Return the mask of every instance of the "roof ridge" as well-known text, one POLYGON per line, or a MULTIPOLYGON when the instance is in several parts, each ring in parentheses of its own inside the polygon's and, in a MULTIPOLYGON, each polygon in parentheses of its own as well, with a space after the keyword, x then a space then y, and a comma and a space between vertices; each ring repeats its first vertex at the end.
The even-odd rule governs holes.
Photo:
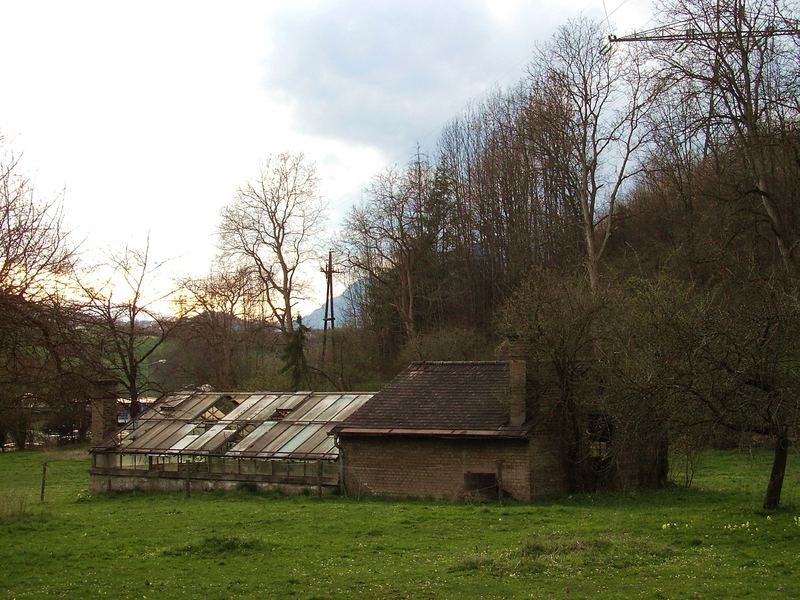
POLYGON ((274 395, 278 396, 289 395, 291 396, 296 395, 368 395, 378 393, 375 391, 306 391, 306 390, 294 392, 259 390, 227 391, 189 391, 175 390, 177 391, 165 393, 162 397, 166 397, 182 395, 186 394, 190 396, 201 395, 217 395, 221 396, 228 395, 274 395))
POLYGON ((461 364, 468 365, 477 365, 500 364, 508 364, 510 360, 487 360, 483 361, 467 360, 447 361, 440 360, 436 361, 414 361, 408 366, 415 365, 423 365, 427 364, 440 365, 457 365, 461 364))

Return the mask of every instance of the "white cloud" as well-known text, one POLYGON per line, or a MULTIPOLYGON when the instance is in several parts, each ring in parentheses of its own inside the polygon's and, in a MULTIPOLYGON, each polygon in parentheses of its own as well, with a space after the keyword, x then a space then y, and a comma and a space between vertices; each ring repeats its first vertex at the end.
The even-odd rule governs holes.
MULTIPOLYGON (((372 175, 388 162, 405 161, 418 140, 431 151, 441 126, 472 99, 499 83, 504 85, 520 78, 534 41, 543 38, 566 17, 583 9, 602 17, 600 0, 581 0, 576 4, 528 3, 517 0, 465 0, 443 3, 415 0, 390 3, 365 0, 258 2, 43 2, 14 0, 4 3, 0 31, 0 56, 4 56, 0 85, 0 129, 14 148, 22 150, 41 194, 51 195, 66 185, 66 216, 87 249, 142 244, 148 232, 157 255, 181 257, 172 263, 174 272, 198 275, 206 271, 215 252, 214 235, 219 209, 233 197, 236 187, 255 174, 265 155, 285 150, 302 151, 318 165, 323 195, 331 202, 335 224, 372 175)), ((641 0, 632 0, 615 15, 615 21, 641 5, 641 0)))

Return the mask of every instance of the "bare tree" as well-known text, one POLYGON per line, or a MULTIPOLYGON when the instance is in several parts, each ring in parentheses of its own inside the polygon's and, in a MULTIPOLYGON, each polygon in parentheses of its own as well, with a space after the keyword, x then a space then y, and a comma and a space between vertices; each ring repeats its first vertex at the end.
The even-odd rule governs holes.
POLYGON ((130 398, 130 414, 133 419, 140 413, 140 398, 156 389, 150 375, 150 366, 154 362, 153 355, 184 317, 184 308, 178 304, 174 315, 164 315, 165 305, 174 294, 174 290, 154 294, 155 285, 154 277, 166 262, 152 262, 149 239, 143 249, 126 248, 121 254, 113 255, 109 259, 110 275, 96 287, 84 281, 80 285, 83 295, 82 313, 87 357, 96 365, 97 370, 116 380, 130 398))
POLYGON ((414 225, 415 212, 401 173, 391 168, 375 176, 367 192, 367 202, 351 211, 346 224, 346 242, 349 266, 366 278, 371 286, 381 286, 389 291, 388 298, 403 323, 407 338, 415 334, 414 304, 416 289, 416 257, 415 246, 417 229, 414 225))
POLYGON ((204 368, 215 374, 212 384, 223 389, 236 389, 240 383, 235 360, 239 351, 246 342, 254 324, 261 322, 260 299, 263 288, 252 267, 239 265, 231 267, 223 263, 206 277, 185 280, 182 285, 187 294, 185 305, 189 337, 202 344, 211 364, 206 363, 204 368))
POLYGON ((736 290, 720 286, 709 291, 663 277, 655 280, 630 280, 619 305, 625 304, 627 319, 614 325, 615 331, 608 336, 620 336, 605 360, 609 365, 609 386, 613 394, 635 393, 636 397, 667 408, 672 427, 680 433, 693 428, 723 427, 737 434, 747 433, 765 436, 774 442, 774 459, 763 503, 765 508, 774 509, 779 505, 790 443, 800 427, 800 385, 795 360, 800 350, 800 303, 784 290, 759 281, 749 283, 737 282, 736 290))
MULTIPOLYGON (((644 62, 635 52, 605 52, 601 28, 589 19, 577 19, 569 22, 558 30, 550 42, 540 48, 538 57, 530 69, 533 86, 545 88, 552 98, 562 99, 563 117, 551 123, 566 130, 556 137, 564 146, 555 150, 560 151, 564 185, 580 208, 586 253, 585 263, 591 288, 596 293, 599 287, 599 266, 611 235, 615 213, 625 182, 641 171, 636 156, 648 141, 649 131, 643 118, 653 96, 644 62)), ((553 153, 554 147, 543 147, 538 150, 545 157, 553 153)), ((548 106, 548 114, 542 118, 552 118, 553 108, 548 106)))
POLYGON ((365 191, 365 203, 353 208, 347 218, 342 246, 349 267, 367 282, 367 293, 378 293, 394 310, 401 321, 406 339, 411 339, 418 331, 418 316, 424 315, 429 323, 437 309, 439 292, 436 288, 440 285, 438 269, 440 259, 446 252, 444 234, 447 210, 444 187, 441 177, 421 154, 417 154, 404 171, 391 167, 376 175, 365 191))
POLYGON ((666 27, 679 23, 682 31, 688 32, 683 52, 675 52, 671 45, 652 43, 649 51, 662 64, 661 75, 666 85, 681 90, 685 102, 691 102, 699 108, 690 133, 705 136, 705 147, 726 152, 732 143, 742 151, 751 187, 746 192, 759 203, 769 223, 785 272, 791 277, 797 277, 798 248, 800 244, 793 204, 770 183, 779 167, 771 150, 795 128, 800 111, 800 57, 797 36, 777 37, 769 32, 783 28, 796 29, 792 8, 783 0, 721 0, 714 2, 699 0, 666 0, 660 7, 660 20, 666 27))
POLYGON ((18 444, 24 444, 27 432, 26 417, 31 399, 38 401, 58 388, 59 376, 63 373, 52 360, 59 357, 49 351, 54 347, 46 344, 47 323, 51 306, 57 305, 61 277, 70 272, 75 260, 74 248, 69 244, 63 222, 59 198, 42 202, 36 197, 33 186, 21 170, 20 158, 4 148, 0 137, 0 446, 12 420, 18 444))
MULTIPOLYGON (((800 56, 798 46, 796 7, 784 0, 719 0, 713 3, 700 0, 666 0, 659 7, 660 33, 669 33, 679 28, 683 39, 682 52, 651 39, 650 54, 661 63, 661 78, 681 95, 681 101, 699 107, 685 135, 702 138, 706 157, 718 165, 733 162, 747 181, 726 198, 730 204, 751 198, 747 211, 766 224, 778 261, 762 255, 754 264, 765 263, 770 271, 743 315, 725 319, 719 327, 724 344, 715 360, 733 389, 711 397, 716 400, 714 417, 723 424, 735 419, 770 436, 776 441, 772 471, 763 507, 776 508, 779 504, 792 427, 798 423, 793 361, 795 340, 784 332, 791 331, 797 303, 798 254, 800 225, 796 184, 785 185, 786 176, 797 168, 797 124, 800 113, 800 56), (759 293, 769 296, 769 303, 759 298, 759 293)), ((749 276, 738 284, 749 286, 749 276)))
POLYGON ((32 184, 20 171, 19 158, 11 154, 0 155, 0 294, 7 297, 35 298, 53 291, 56 278, 69 272, 75 260, 74 249, 67 243, 67 233, 64 228, 60 202, 56 200, 43 202, 36 200, 32 184))
POLYGON ((239 189, 233 202, 223 209, 219 229, 222 248, 226 255, 242 259, 251 264, 264 286, 265 301, 269 311, 268 318, 285 333, 293 330, 293 311, 303 286, 298 278, 298 269, 314 255, 314 242, 322 227, 326 209, 318 194, 318 182, 315 166, 306 162, 302 154, 282 153, 267 159, 261 169, 259 178, 249 182, 239 189))

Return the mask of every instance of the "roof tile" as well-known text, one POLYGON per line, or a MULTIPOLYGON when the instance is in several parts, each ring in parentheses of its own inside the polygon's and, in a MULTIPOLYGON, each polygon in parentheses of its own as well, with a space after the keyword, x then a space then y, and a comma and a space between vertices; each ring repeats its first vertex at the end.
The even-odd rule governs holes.
POLYGON ((509 363, 504 361, 470 361, 466 362, 416 362, 411 364, 361 407, 343 421, 340 427, 370 429, 470 430, 489 430, 507 426, 509 419, 508 405, 509 399, 509 363))

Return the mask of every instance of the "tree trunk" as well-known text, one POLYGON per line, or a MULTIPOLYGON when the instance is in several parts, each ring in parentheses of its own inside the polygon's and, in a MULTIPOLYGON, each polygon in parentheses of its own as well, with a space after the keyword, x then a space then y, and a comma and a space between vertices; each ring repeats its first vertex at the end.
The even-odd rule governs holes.
POLYGON ((787 237, 781 214, 767 191, 767 182, 762 170, 759 167, 756 177, 756 183, 760 196, 763 207, 772 227, 778 249, 785 269, 787 274, 790 278, 794 276, 794 265, 791 248, 793 245, 785 238, 787 237))
POLYGON ((139 415, 141 411, 141 408, 139 400, 138 392, 131 392, 131 397, 129 411, 129 416, 130 420, 135 420, 139 415))
POLYGON ((768 486, 763 505, 764 509, 777 509, 779 505, 788 453, 789 441, 787 432, 783 429, 776 437, 776 441, 772 469, 768 486))
POLYGON ((14 424, 14 426, 11 431, 11 436, 15 443, 16 450, 25 450, 27 446, 28 424, 26 419, 20 417, 14 424))

